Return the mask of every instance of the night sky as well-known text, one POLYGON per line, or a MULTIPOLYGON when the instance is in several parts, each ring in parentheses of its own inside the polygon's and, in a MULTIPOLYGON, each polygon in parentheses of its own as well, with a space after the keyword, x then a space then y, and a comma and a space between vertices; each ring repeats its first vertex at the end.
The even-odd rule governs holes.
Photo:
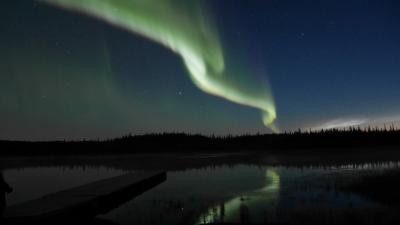
POLYGON ((324 1, 248 0, 244 1, 222 0, 179 1, 175 0, 3 0, 0 12, 0 139, 35 140, 110 138, 127 134, 140 134, 158 132, 183 132, 224 135, 229 134, 266 133, 302 129, 315 129, 351 126, 398 124, 400 117, 400 2, 396 0, 328 0, 324 1))

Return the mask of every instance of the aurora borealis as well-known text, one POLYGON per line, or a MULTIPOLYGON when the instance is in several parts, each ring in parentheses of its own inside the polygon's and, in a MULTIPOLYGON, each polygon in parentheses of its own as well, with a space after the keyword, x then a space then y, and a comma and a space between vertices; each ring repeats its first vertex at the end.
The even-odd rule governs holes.
POLYGON ((256 93, 242 89, 241 86, 226 74, 225 59, 223 51, 215 30, 207 20, 208 16, 201 7, 198 2, 190 1, 184 3, 174 0, 165 0, 161 2, 158 0, 133 0, 129 1, 123 0, 108 0, 100 2, 96 0, 45 0, 45 2, 62 6, 71 9, 83 12, 105 20, 110 23, 145 36, 165 46, 181 56, 191 76, 192 81, 201 89, 206 92, 214 95, 219 96, 240 104, 251 106, 262 110, 264 124, 268 126, 271 125, 274 131, 276 128, 272 124, 276 117, 275 107, 271 95, 268 91, 262 90, 256 93))
POLYGON ((313 128, 322 128, 350 124, 354 121, 396 122, 400 111, 397 103, 400 96, 399 79, 400 35, 398 29, 399 21, 396 1, 372 1, 367 4, 359 0, 352 0, 346 3, 329 1, 325 4, 310 0, 299 3, 268 1, 202 1, 114 0, 6 0, 2 9, 0 66, 0 139, 57 139, 108 138, 130 133, 138 134, 156 132, 186 132, 208 134, 237 134, 313 128))

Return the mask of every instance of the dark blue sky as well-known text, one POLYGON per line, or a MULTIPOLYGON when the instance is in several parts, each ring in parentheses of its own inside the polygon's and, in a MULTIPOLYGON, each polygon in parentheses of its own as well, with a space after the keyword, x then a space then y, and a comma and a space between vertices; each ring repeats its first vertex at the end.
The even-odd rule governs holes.
POLYGON ((222 26, 230 32, 236 42, 240 43, 247 49, 249 57, 259 56, 265 59, 265 63, 276 99, 281 123, 289 127, 301 126, 316 122, 343 117, 371 117, 390 116, 399 112, 400 82, 400 23, 400 3, 396 1, 352 1, 244 1, 231 1, 237 4, 222 2, 217 7, 217 12, 222 12, 219 16, 222 26))
MULTIPOLYGON (((189 78, 180 58, 167 49, 152 41, 87 16, 28 0, 5 0, 0 11, 0 47, 0 124, 0 139, 43 139, 112 137, 128 133, 135 133, 182 131, 209 134, 269 132, 260 121, 260 114, 257 110, 236 104, 207 94, 198 89, 189 78)), ((212 20, 216 25, 225 53, 253 71, 262 71, 261 76, 269 81, 277 108, 277 120, 281 130, 355 124, 375 124, 400 120, 400 2, 395 0, 297 1, 240 1, 222 0, 218 1, 205 1, 212 20)))

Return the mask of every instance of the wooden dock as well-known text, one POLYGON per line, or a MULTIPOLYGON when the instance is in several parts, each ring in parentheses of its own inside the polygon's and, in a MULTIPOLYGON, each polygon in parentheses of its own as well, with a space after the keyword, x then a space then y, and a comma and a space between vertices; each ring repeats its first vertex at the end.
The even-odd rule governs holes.
POLYGON ((100 214, 104 214, 148 190, 158 185, 166 180, 166 172, 136 172, 98 181, 44 196, 38 199, 15 205, 9 207, 5 210, 4 217, 5 224, 30 224, 34 223, 49 224, 76 224, 77 221, 82 222, 82 220, 90 219, 100 214))

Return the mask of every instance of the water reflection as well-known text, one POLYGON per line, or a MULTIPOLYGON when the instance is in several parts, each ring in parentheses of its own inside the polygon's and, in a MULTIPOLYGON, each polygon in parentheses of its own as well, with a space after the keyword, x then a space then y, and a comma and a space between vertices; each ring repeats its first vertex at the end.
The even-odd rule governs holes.
MULTIPOLYGON (((273 168, 267 168, 265 174, 265 186, 260 189, 258 189, 239 194, 239 195, 227 201, 211 207, 202 215, 200 217, 197 224, 218 223, 231 222, 235 222, 239 221, 243 223, 249 222, 251 220, 250 216, 250 212, 255 213, 260 210, 265 211, 265 210, 275 208, 279 200, 280 178, 279 173, 273 168), (262 204, 266 209, 259 209, 262 204)), ((268 220, 264 217, 264 221, 268 220)))
MULTIPOLYGON (((40 159, 34 162, 29 160, 29 166, 23 170, 17 169, 7 169, 4 174, 6 179, 15 189, 14 193, 7 196, 9 202, 17 203, 63 189, 79 185, 83 183, 121 174, 128 170, 133 171, 140 169, 144 164, 148 168, 158 168, 168 171, 168 180, 164 183, 105 215, 99 217, 122 225, 141 224, 195 224, 224 222, 229 223, 247 222, 252 223, 273 223, 290 222, 295 219, 301 220, 314 215, 346 219, 343 215, 359 213, 361 219, 367 211, 369 216, 375 213, 388 212, 380 203, 356 194, 341 190, 340 186, 360 180, 367 174, 382 174, 391 171, 399 171, 400 162, 379 162, 359 164, 296 166, 287 167, 256 163, 250 163, 250 158, 243 162, 214 158, 201 161, 203 159, 174 159, 174 161, 165 160, 165 156, 153 156, 146 161, 143 156, 115 157, 102 157, 98 156, 92 160, 89 158, 71 162, 79 162, 79 166, 90 165, 90 167, 78 167, 58 161, 41 160, 46 167, 41 167, 40 159), (175 167, 161 167, 164 161, 169 161, 175 167), (154 159, 158 157, 159 161, 154 159)), ((8 165, 17 165, 15 160, 8 165)))

